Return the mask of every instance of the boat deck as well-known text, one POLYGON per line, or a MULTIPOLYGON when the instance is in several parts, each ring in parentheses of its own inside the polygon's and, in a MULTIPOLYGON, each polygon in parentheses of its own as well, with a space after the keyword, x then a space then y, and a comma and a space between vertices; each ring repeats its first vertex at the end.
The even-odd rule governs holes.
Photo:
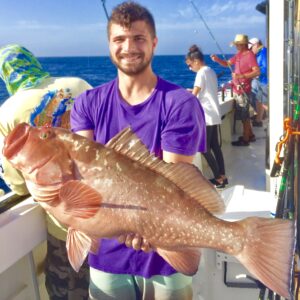
MULTIPOLYGON (((249 146, 232 146, 231 143, 223 143, 222 148, 225 164, 226 175, 227 175, 229 182, 229 186, 238 185, 243 185, 247 189, 251 189, 259 191, 266 191, 266 182, 265 161, 266 153, 265 149, 266 141, 266 130, 265 132, 266 125, 262 127, 253 127, 253 130, 256 137, 256 141, 249 144, 249 146)), ((232 136, 233 140, 237 140, 240 134, 236 134, 232 136)))
MULTIPOLYGON (((237 121, 236 128, 236 134, 226 135, 226 128, 222 123, 222 134, 224 133, 222 148, 225 164, 226 174, 228 178, 229 184, 224 190, 220 191, 227 207, 225 213, 218 217, 231 221, 237 220, 252 216, 270 217, 274 212, 276 207, 276 197, 267 191, 266 154, 266 133, 267 121, 264 121, 264 127, 254 127, 253 130, 257 140, 248 146, 243 146, 239 147, 231 145, 231 140, 235 142, 241 134, 241 125, 237 121)), ((218 251, 202 249, 202 255, 200 267, 193 279, 193 287, 194 295, 193 300, 216 300, 221 299, 225 300, 238 299, 251 300, 258 299, 259 289, 255 287, 254 282, 247 277, 251 275, 235 258, 218 251), (226 274, 224 269, 226 264, 226 274)), ((211 178, 212 174, 203 158, 202 161, 202 169, 203 173, 207 178, 211 178)), ((232 119, 230 127, 232 128, 232 119)))

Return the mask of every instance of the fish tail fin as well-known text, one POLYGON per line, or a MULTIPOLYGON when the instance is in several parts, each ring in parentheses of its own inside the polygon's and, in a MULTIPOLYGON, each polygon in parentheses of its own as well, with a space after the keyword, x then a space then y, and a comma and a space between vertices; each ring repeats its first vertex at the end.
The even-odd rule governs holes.
POLYGON ((269 288, 286 299, 292 299, 291 287, 295 245, 295 225, 293 221, 280 219, 272 219, 253 217, 238 222, 245 228, 246 235, 244 249, 236 256, 243 265, 259 280, 269 288))

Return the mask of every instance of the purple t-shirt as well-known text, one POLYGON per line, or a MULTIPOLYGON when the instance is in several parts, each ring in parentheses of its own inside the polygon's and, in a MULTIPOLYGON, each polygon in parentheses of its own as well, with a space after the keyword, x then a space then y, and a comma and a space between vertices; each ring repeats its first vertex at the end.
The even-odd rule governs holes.
MULTIPOLYGON (((203 110, 197 98, 184 89, 158 77, 157 85, 151 95, 143 103, 132 106, 122 99, 119 92, 117 79, 83 93, 76 100, 71 112, 71 126, 73 131, 94 130, 94 139, 101 144, 105 144, 120 131, 129 125, 136 134, 151 152, 162 158, 162 150, 183 155, 193 155, 197 152, 205 152, 205 122, 203 110)), ((98 255, 89 254, 89 263, 91 267, 110 273, 139 275, 148 278, 154 275, 170 275, 177 272, 155 252, 146 253, 129 248, 113 239, 102 239, 98 255)))

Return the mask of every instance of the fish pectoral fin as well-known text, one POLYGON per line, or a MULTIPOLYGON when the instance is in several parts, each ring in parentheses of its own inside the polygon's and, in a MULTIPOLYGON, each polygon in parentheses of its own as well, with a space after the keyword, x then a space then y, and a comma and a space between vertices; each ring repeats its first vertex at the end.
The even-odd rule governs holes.
POLYGON ((99 210, 102 200, 102 195, 92 188, 78 180, 70 180, 63 185, 60 190, 59 194, 59 198, 65 205, 65 213, 68 213, 75 217, 85 218, 89 218, 95 215, 99 210))
POLYGON ((93 238, 91 238, 85 234, 79 231, 72 228, 68 228, 68 232, 67 236, 66 247, 68 255, 68 258, 71 265, 76 272, 78 272, 85 259, 86 258, 89 251, 92 250, 93 253, 96 249, 96 244, 98 248, 99 243, 97 239, 93 238))
POLYGON ((157 253, 161 256, 175 269, 179 272, 184 274, 190 276, 194 275, 197 272, 200 261, 201 253, 199 249, 185 249, 174 251, 167 250, 158 248, 157 250, 156 248, 157 253))

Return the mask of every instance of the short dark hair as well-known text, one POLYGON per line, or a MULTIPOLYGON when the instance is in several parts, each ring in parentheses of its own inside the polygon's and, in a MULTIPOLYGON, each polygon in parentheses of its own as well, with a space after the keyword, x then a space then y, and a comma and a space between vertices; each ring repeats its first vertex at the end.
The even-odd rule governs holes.
POLYGON ((154 19, 152 15, 148 9, 133 1, 127 1, 120 4, 114 8, 108 21, 107 28, 107 33, 109 37, 111 24, 117 24, 125 27, 126 28, 130 28, 132 23, 136 21, 145 21, 150 28, 152 37, 156 37, 156 31, 154 19))
POLYGON ((186 54, 186 59, 188 59, 192 61, 196 59, 201 60, 199 61, 204 61, 204 56, 200 48, 196 45, 192 45, 189 49, 189 51, 187 55, 186 54))

